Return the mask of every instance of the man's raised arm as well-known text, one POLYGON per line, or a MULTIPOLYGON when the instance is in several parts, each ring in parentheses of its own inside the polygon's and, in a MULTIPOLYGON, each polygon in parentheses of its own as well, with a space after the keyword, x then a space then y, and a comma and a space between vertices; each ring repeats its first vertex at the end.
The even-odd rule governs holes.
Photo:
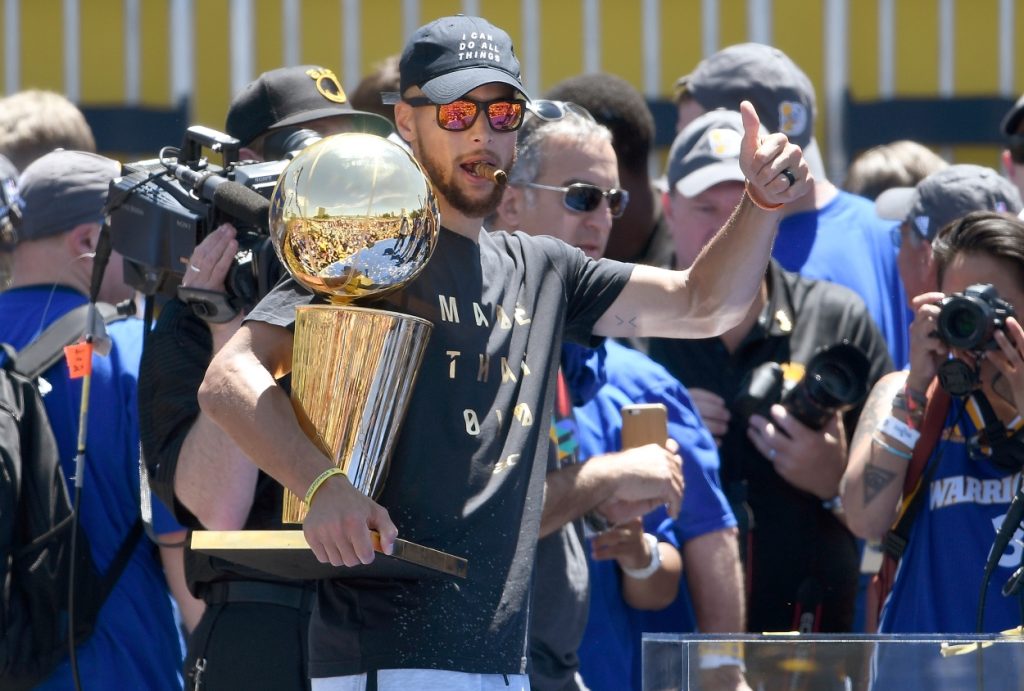
POLYGON ((813 182, 800 149, 781 134, 772 134, 762 139, 759 134, 760 122, 752 105, 745 101, 741 105, 744 127, 740 158, 740 165, 747 179, 747 192, 726 225, 712 239, 689 269, 674 271, 638 265, 623 291, 595 325, 594 334, 616 337, 642 336, 699 338, 718 335, 739 323, 747 311, 760 286, 769 259, 782 204, 796 200, 813 189, 813 182))

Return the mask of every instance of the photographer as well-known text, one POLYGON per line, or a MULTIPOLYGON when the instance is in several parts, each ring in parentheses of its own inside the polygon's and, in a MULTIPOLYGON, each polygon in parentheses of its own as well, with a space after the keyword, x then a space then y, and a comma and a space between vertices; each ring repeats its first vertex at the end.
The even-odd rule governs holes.
MULTIPOLYGON (((855 540, 834 512, 839 480, 846 462, 846 429, 852 429, 860 410, 855 406, 841 416, 833 407, 818 411, 826 424, 817 430, 799 420, 792 405, 778 405, 778 394, 753 401, 762 413, 747 416, 736 409, 734 401, 743 396, 751 402, 751 375, 779 365, 785 382, 807 390, 810 382, 801 380, 810 360, 820 349, 846 339, 868 357, 866 380, 870 384, 891 368, 885 343, 862 301, 847 288, 786 272, 774 261, 769 264, 757 297, 741 323, 719 337, 699 340, 651 339, 649 354, 689 388, 707 426, 720 444, 722 485, 739 522, 748 580, 748 629, 752 631, 806 630, 822 633, 852 630, 858 554, 855 540)), ((733 212, 743 193, 743 176, 737 163, 742 130, 740 114, 719 109, 702 115, 682 130, 671 148, 667 172, 669 188, 664 206, 674 236, 676 267, 683 268, 694 262, 713 233, 733 212)))
POLYGON ((1024 454, 1020 412, 1024 410, 1024 330, 1012 311, 1024 305, 1024 223, 1008 214, 975 211, 940 230, 932 247, 941 292, 927 292, 914 298, 916 313, 910 332, 911 358, 909 371, 887 375, 872 389, 851 445, 850 462, 843 479, 843 497, 851 529, 865 538, 880 538, 896 518, 908 465, 917 445, 924 445, 927 459, 921 474, 922 501, 914 512, 899 567, 881 617, 880 631, 887 633, 941 633, 998 632, 1021 624, 1019 603, 1005 600, 998 592, 1021 562, 1020 517, 1004 519, 1019 488, 1024 454), (942 394, 934 379, 951 395, 937 438, 924 431, 924 408, 942 394), (995 530, 1009 540, 993 550, 995 530), (980 591, 991 605, 985 610, 977 600, 980 591), (977 291, 976 285, 992 285, 995 293, 977 291))
MULTIPOLYGON (((210 359, 239 328, 244 312, 220 300, 204 321, 184 302, 176 297, 165 306, 143 356, 142 388, 142 441, 154 488, 185 524, 192 527, 221 530, 281 528, 282 487, 257 468, 209 419, 199 416, 197 392, 210 359)), ((186 671, 188 688, 217 689, 253 688, 308 689, 306 635, 314 591, 311 583, 285 581, 188 550, 185 564, 191 589, 207 603, 207 610, 189 641, 186 671)), ((332 71, 314 66, 279 68, 263 74, 234 98, 227 116, 226 132, 242 142, 241 160, 262 160, 269 151, 268 136, 306 127, 323 136, 354 130, 386 135, 392 128, 384 118, 352 109, 332 71)), ((197 245, 180 284, 185 288, 222 294, 239 246, 234 226, 224 223, 197 245)))

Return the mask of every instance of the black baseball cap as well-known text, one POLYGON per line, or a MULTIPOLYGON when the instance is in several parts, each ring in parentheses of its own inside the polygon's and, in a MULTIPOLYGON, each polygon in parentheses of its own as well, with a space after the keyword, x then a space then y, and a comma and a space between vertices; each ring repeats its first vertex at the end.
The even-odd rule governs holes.
POLYGON ((480 86, 490 83, 501 83, 510 85, 528 99, 520 77, 520 67, 511 38, 506 32, 480 17, 456 15, 438 19, 418 29, 405 46, 399 62, 400 86, 402 94, 410 87, 419 87, 430 100, 436 103, 450 103, 480 86))
POLYGON ((327 117, 344 117, 352 119, 357 130, 386 137, 393 132, 393 125, 383 116, 353 108, 333 71, 315 64, 280 68, 265 72, 243 89, 232 101, 227 114, 225 129, 228 134, 247 144, 271 129, 297 125, 327 117))

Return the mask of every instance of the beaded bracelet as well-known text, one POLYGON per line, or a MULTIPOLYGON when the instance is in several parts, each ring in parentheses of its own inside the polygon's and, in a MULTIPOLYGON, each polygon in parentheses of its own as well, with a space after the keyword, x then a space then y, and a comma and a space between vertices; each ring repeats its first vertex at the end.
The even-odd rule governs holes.
POLYGON ((776 210, 782 207, 783 203, 769 204, 759 201, 752 193, 750 186, 749 180, 745 182, 745 192, 747 196, 754 205, 763 210, 768 211, 776 210))
POLYGON ((910 408, 907 398, 902 390, 894 395, 892 403, 892 410, 901 413, 909 427, 914 430, 918 428, 923 419, 923 409, 919 407, 910 408))
POLYGON ((313 480, 305 495, 304 502, 309 508, 315 495, 326 480, 335 475, 345 475, 344 470, 338 467, 333 467, 324 471, 313 480))

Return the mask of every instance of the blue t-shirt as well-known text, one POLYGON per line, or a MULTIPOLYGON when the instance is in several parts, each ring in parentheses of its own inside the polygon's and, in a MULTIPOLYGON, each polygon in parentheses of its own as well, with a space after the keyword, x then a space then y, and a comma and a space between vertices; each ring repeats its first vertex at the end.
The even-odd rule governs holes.
POLYGON ((891 231, 896 223, 878 218, 872 201, 840 190, 835 198, 821 209, 794 214, 781 220, 772 256, 786 269, 810 278, 827 280, 850 288, 864 300, 869 312, 885 338, 892 359, 898 370, 909 362, 909 324, 912 318, 896 263, 896 249, 892 244, 891 231))
MULTIPOLYGON (((691 539, 710 532, 736 526, 736 521, 719 484, 717 449, 686 389, 662 367, 643 354, 608 340, 605 344, 606 383, 589 402, 576 409, 581 459, 621 450, 621 406, 632 403, 663 403, 668 409, 669 435, 680 444, 685 484, 684 499, 678 520, 670 521, 663 507, 644 517, 645 530, 679 546, 691 539)), ((590 614, 579 654, 583 679, 592 691, 640 688, 641 637, 644 632, 690 632, 695 630, 695 622, 686 587, 681 587, 679 597, 666 609, 656 612, 635 610, 626 604, 621 594, 618 570, 615 562, 589 559, 591 583, 590 614)))
MULTIPOLYGON (((139 484, 139 443, 136 386, 143 339, 143 323, 137 319, 126 319, 107 326, 112 345, 109 356, 93 355, 80 520, 88 537, 93 560, 101 572, 106 570, 140 513, 139 484)), ((78 665, 84 687, 96 689, 180 689, 183 653, 163 572, 152 543, 142 539, 100 612, 94 634, 77 650, 78 665)), ((84 295, 65 286, 33 286, 0 292, 0 340, 21 349, 59 317, 87 301, 84 295)), ((62 359, 42 376, 54 388, 43 398, 61 456, 62 469, 71 489, 76 455, 82 379, 69 380, 66 362, 62 359)), ((72 687, 70 664, 66 659, 39 689, 66 689, 72 687)), ((154 529, 158 534, 181 530, 160 502, 153 502, 154 529)))
MULTIPOLYGON (((939 464, 928 488, 927 503, 914 521, 906 550, 900 562, 889 597, 882 611, 880 629, 881 633, 974 633, 984 568, 997 531, 1021 482, 1021 472, 1009 473, 985 458, 971 458, 964 440, 972 437, 978 430, 969 407, 954 398, 945 427, 956 423, 949 441, 941 440, 930 460, 939 464)), ((1021 562, 1024 533, 1018 528, 993 572, 987 591, 983 632, 996 633, 1021 624, 1020 601, 1016 598, 1006 598, 1001 595, 1001 588, 1021 562)))

